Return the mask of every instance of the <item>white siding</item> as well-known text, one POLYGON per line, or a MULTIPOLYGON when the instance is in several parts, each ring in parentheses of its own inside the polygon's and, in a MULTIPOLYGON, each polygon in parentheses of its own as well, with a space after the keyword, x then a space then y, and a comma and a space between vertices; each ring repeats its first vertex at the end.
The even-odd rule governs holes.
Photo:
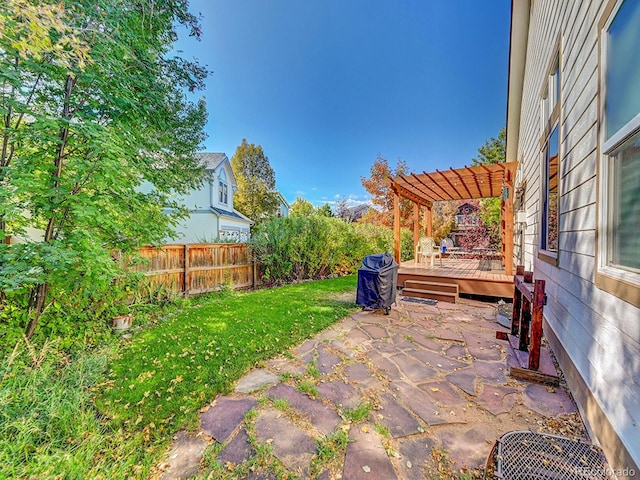
POLYGON ((179 243, 211 243, 217 241, 219 236, 218 217, 212 213, 204 212, 197 213, 193 211, 189 217, 182 222, 176 229, 178 236, 170 242, 179 243))
MULTIPOLYGON (((598 23, 604 11, 606 1, 537 0, 532 3, 522 101, 518 151, 519 168, 516 185, 526 179, 526 204, 527 218, 524 263, 527 269, 533 267, 536 277, 547 280, 548 303, 544 311, 547 322, 563 346, 570 359, 636 464, 640 464, 640 309, 594 286, 597 212, 596 204, 598 152, 598 23), (561 87, 560 134, 560 227, 558 266, 539 260, 541 206, 541 145, 540 94, 559 39, 560 38, 561 87)), ((598 425, 591 425, 591 430, 598 434, 598 425)))

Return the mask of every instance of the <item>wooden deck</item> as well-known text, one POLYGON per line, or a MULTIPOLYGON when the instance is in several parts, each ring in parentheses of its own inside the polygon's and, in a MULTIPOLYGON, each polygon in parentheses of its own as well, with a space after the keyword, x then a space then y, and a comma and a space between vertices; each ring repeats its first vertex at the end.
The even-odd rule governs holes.
POLYGON ((404 287, 406 280, 415 280, 431 282, 454 283, 458 285, 459 293, 504 298, 512 298, 514 290, 513 276, 506 276, 503 269, 497 269, 499 261, 490 261, 475 259, 459 259, 443 258, 441 267, 440 260, 436 258, 433 269, 429 264, 425 266, 415 264, 413 260, 402 262, 398 272, 398 286, 404 287))

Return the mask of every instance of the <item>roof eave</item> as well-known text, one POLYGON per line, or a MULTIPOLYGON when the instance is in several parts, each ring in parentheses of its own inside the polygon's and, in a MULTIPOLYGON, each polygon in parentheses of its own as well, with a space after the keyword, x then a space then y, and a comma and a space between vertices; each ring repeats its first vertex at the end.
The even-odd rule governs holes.
POLYGON ((507 111, 506 128, 506 162, 512 162, 517 161, 523 88, 524 81, 530 13, 530 0, 512 0, 509 59, 507 111))

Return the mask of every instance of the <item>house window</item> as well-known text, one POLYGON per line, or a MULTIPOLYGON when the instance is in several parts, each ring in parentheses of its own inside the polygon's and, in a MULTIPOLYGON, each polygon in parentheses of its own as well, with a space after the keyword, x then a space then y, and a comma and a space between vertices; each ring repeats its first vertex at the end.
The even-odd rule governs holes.
POLYGON ((543 131, 541 140, 542 150, 542 175, 541 196, 542 204, 541 213, 540 246, 541 252, 538 258, 556 265, 558 258, 559 236, 559 129, 561 79, 559 55, 556 55, 551 63, 546 79, 543 85, 541 103, 541 120, 543 131))
POLYGON ((219 176, 219 202, 226 205, 228 202, 228 191, 226 175, 223 169, 219 176))
POLYGON ((543 198, 541 248, 548 252, 557 253, 558 249, 558 168, 559 163, 558 126, 556 125, 549 137, 546 143, 545 154, 543 198))
POLYGON ((618 1, 604 25, 601 37, 602 49, 601 89, 603 93, 601 119, 604 125, 601 141, 601 160, 599 184, 600 192, 598 235, 598 275, 596 281, 601 287, 638 305, 640 301, 640 238, 636 228, 640 223, 640 88, 640 48, 640 2, 633 0, 618 1))

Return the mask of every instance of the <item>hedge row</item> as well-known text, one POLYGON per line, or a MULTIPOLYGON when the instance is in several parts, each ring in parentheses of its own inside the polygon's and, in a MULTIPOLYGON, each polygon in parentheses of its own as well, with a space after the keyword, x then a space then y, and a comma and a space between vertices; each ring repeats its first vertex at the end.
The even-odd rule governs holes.
MULTIPOLYGON (((261 264, 265 282, 283 283, 325 277, 330 275, 356 272, 364 257, 371 254, 387 252, 393 253, 393 232, 388 228, 366 224, 348 223, 336 218, 314 215, 305 217, 288 217, 274 218, 260 224, 252 234, 251 246, 261 264)), ((402 261, 413 258, 413 238, 410 230, 403 230, 401 237, 402 261)))

